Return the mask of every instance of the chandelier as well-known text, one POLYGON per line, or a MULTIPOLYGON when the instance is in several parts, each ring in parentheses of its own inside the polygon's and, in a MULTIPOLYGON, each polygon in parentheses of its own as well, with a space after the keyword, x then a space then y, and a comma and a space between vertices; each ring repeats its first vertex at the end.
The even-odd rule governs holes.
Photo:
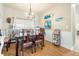
POLYGON ((33 12, 32 11, 31 4, 29 4, 29 12, 27 12, 25 13, 26 17, 26 19, 31 20, 35 18, 35 16, 33 12))

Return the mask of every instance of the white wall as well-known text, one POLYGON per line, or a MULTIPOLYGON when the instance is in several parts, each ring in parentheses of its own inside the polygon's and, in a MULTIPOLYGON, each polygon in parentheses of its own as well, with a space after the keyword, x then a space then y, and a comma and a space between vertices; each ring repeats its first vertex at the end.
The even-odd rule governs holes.
POLYGON ((0 3, 0 16, 1 22, 0 20, 1 25, 0 23, 0 29, 2 29, 1 31, 3 36, 4 31, 3 33, 3 28, 4 26, 3 27, 4 21, 4 13, 3 4, 0 3))
MULTIPOLYGON (((4 26, 7 26, 3 28, 5 29, 8 28, 8 23, 6 23, 6 18, 8 17, 12 17, 13 21, 14 20, 17 18, 26 19, 26 17, 25 12, 21 11, 17 9, 5 6, 4 7, 4 26)), ((38 17, 35 19, 36 23, 34 23, 38 25, 38 17)), ((29 21, 28 24, 30 24, 29 21)))
POLYGON ((3 16, 3 6, 0 2, 0 16, 3 16))
MULTIPOLYGON (((44 14, 43 16, 44 18, 44 15, 51 13, 54 13, 55 14, 53 18, 52 16, 52 29, 48 30, 46 30, 46 40, 50 41, 51 43, 52 41, 53 30, 57 28, 55 27, 60 27, 61 29, 61 46, 66 47, 64 48, 72 49, 73 45, 72 33, 71 28, 71 4, 59 4, 57 5, 56 6, 54 10, 51 10, 44 14), (60 22, 59 24, 55 21, 55 17, 56 19, 58 17, 64 17, 63 22, 60 22)), ((43 26, 45 25, 40 25, 43 26)))
POLYGON ((25 15, 24 15, 22 11, 17 10, 9 7, 5 7, 4 5, 4 24, 5 22, 4 26, 6 26, 4 29, 8 28, 8 23, 6 22, 6 18, 9 17, 14 17, 14 19, 17 17, 24 18, 25 15))
POLYGON ((46 29, 45 32, 46 33, 45 38, 47 41, 52 42, 52 37, 53 31, 51 30, 46 29))
POLYGON ((53 28, 56 29, 58 27, 59 28, 63 31, 71 31, 71 8, 70 4, 61 4, 57 5, 53 12, 54 13, 55 13, 53 20, 54 20, 53 23, 55 23, 51 25, 53 25, 52 30, 53 28), (59 22, 56 22, 55 19, 56 18, 58 17, 63 17, 63 21, 59 22))
POLYGON ((75 16, 76 14, 75 19, 75 45, 74 50, 79 52, 79 35, 77 35, 77 31, 79 31, 79 4, 76 4, 75 7, 75 16))
POLYGON ((0 6, 0 21, 1 19, 0 24, 1 22, 0 26, 0 29, 2 29, 3 19, 3 7, 1 3, 0 6))
MULTIPOLYGON (((54 29, 58 29, 59 28, 63 31, 71 31, 71 4, 65 4, 67 3, 63 4, 56 4, 56 6, 52 9, 47 12, 48 13, 43 14, 43 17, 40 19, 44 20, 44 16, 48 15, 49 14, 53 14, 51 15, 55 14, 53 15, 55 16, 51 17, 52 23, 52 31, 54 29), (57 22, 56 19, 57 18, 59 17, 63 17, 63 20, 61 22, 57 22)), ((41 26, 45 26, 43 25, 45 24, 41 25, 41 26)))
POLYGON ((61 33, 61 46, 62 46, 69 49, 73 49, 73 44, 72 33, 71 32, 63 31, 61 33))

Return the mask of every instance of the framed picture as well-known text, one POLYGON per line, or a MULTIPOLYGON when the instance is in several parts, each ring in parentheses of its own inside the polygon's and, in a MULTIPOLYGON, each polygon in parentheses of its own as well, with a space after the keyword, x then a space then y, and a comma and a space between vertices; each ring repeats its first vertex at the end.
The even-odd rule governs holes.
POLYGON ((11 23, 11 18, 9 17, 6 19, 7 23, 11 23))
POLYGON ((45 16, 44 17, 45 22, 44 25, 45 29, 51 29, 52 23, 51 21, 53 16, 55 15, 53 14, 49 14, 45 16))
POLYGON ((45 21, 45 25, 44 23, 45 29, 51 29, 51 20, 49 20, 45 21))

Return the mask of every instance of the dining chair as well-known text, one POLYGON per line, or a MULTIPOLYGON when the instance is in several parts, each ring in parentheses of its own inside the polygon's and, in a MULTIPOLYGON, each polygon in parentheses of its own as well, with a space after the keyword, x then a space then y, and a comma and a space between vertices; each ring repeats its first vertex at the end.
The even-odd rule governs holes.
POLYGON ((35 42, 36 46, 39 46, 40 44, 42 50, 43 48, 43 34, 41 32, 37 35, 36 36, 36 41, 35 42))
POLYGON ((44 45, 44 41, 45 37, 44 39, 45 33, 45 29, 44 28, 40 28, 40 31, 42 35, 43 42, 43 46, 46 46, 44 45))
POLYGON ((8 51, 8 49, 10 46, 11 41, 10 37, 5 37, 4 40, 4 46, 6 47, 6 51, 8 51))
POLYGON ((33 44, 31 38, 30 31, 27 31, 27 36, 24 36, 24 39, 23 48, 28 48, 28 46, 31 50, 31 53, 33 53, 33 48, 32 50, 33 46, 32 47, 33 44))

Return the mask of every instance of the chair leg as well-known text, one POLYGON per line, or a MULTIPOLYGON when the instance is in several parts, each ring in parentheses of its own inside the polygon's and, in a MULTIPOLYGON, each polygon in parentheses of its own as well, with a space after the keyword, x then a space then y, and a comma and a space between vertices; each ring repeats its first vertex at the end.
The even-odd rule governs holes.
POLYGON ((33 55, 33 46, 31 46, 31 52, 33 55))
POLYGON ((43 48, 43 43, 41 42, 40 46, 41 44, 41 51, 43 48))
POLYGON ((6 51, 8 51, 8 49, 10 46, 9 42, 8 44, 7 42, 6 51))
POLYGON ((6 49, 6 51, 8 51, 8 47, 9 48, 7 44, 6 49))
POLYGON ((34 44, 34 52, 36 52, 36 44, 34 44))
POLYGON ((10 48, 11 43, 12 42, 8 43, 8 48, 10 48))
POLYGON ((43 46, 45 46, 44 43, 44 38, 42 42, 43 46))
POLYGON ((20 52, 21 52, 21 56, 24 56, 24 52, 23 47, 21 47, 20 52))
POLYGON ((22 57, 23 55, 24 57, 24 51, 20 51, 22 57))

